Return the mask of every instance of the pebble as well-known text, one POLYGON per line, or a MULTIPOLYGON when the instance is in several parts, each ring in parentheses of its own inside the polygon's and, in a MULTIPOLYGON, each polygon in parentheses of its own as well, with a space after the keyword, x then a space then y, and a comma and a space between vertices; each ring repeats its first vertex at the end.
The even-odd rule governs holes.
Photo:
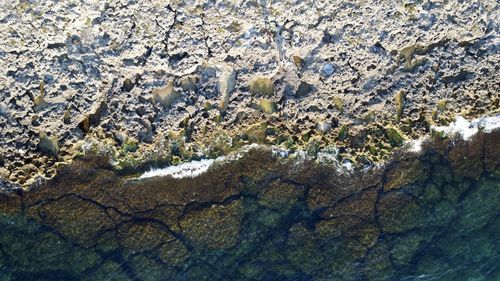
POLYGON ((316 125, 317 130, 322 133, 327 133, 331 128, 331 124, 327 122, 323 121, 318 121, 316 125))
POLYGON ((322 68, 322 70, 321 70, 323 75, 326 76, 331 76, 334 72, 335 70, 333 65, 328 63, 325 63, 322 68))

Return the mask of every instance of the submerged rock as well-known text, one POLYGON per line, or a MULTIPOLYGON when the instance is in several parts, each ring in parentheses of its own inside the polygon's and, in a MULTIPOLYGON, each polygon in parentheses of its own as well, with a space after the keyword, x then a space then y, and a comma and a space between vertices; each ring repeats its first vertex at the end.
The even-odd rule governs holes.
POLYGON ((243 217, 243 207, 241 201, 235 201, 227 205, 213 205, 206 210, 189 212, 180 222, 180 226, 186 236, 190 239, 197 245, 203 247, 224 249, 234 246, 237 241, 240 227, 240 222, 243 217))
POLYGON ((411 230, 415 228, 422 227, 425 219, 425 209, 418 205, 418 203, 410 197, 401 192, 391 192, 381 198, 378 205, 379 219, 383 232, 394 233, 402 233, 411 230))
POLYGON ((408 233, 410 234, 397 238, 397 241, 394 246, 391 250, 391 255, 395 262, 398 264, 404 265, 409 263, 418 250, 419 246, 423 242, 424 238, 417 233, 408 233))
MULTIPOLYGON (((109 276, 111 269, 121 278, 123 272, 148 280, 157 280, 167 276, 173 280, 182 280, 181 275, 193 278, 210 275, 210 279, 221 280, 225 277, 262 279, 268 275, 288 279, 310 276, 316 279, 352 280, 362 278, 371 280, 402 279, 412 276, 416 270, 421 274, 436 274, 455 279, 462 274, 462 266, 473 266, 477 275, 490 276, 487 269, 496 255, 497 217, 500 192, 498 180, 493 173, 485 173, 478 178, 452 176, 452 168, 446 160, 453 151, 438 150, 443 140, 437 139, 423 147, 420 155, 400 153, 387 168, 345 170, 331 163, 319 163, 307 158, 287 157, 268 148, 254 146, 231 158, 215 160, 205 172, 193 177, 175 178, 171 176, 140 178, 115 172, 104 157, 77 159, 48 182, 34 190, 23 192, 22 197, 14 192, 0 193, 0 217, 2 258, 0 264, 8 266, 11 276, 36 276, 37 270, 60 271, 75 279, 109 276), (106 259, 110 256, 122 262, 115 264, 106 259), (264 261, 267 267, 257 266, 264 261), (450 260, 456 267, 449 267, 450 260)), ((471 142, 483 140, 475 137, 471 142)))
POLYGON ((427 179, 428 175, 428 169, 423 162, 418 159, 406 159, 403 161, 395 164, 389 168, 386 174, 386 182, 384 186, 384 190, 387 191, 397 188, 401 188, 407 185, 416 181, 420 181, 422 183, 427 179))

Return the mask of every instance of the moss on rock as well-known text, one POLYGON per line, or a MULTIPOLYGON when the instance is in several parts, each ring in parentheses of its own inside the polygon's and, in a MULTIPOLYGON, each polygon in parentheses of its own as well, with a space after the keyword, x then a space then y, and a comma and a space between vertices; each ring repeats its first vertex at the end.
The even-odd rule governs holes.
POLYGON ((269 78, 263 77, 259 77, 261 78, 257 78, 251 82, 250 87, 250 92, 255 95, 261 94, 267 96, 272 96, 274 92, 274 85, 273 81, 269 78))

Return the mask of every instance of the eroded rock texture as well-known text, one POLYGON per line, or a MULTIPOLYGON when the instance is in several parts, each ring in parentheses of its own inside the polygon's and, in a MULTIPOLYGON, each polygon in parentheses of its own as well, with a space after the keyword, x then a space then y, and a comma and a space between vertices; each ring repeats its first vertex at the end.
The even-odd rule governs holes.
POLYGON ((52 177, 62 162, 68 162, 79 153, 84 142, 94 141, 114 152, 119 168, 135 168, 141 162, 155 160, 174 163, 203 155, 218 156, 247 143, 267 143, 293 149, 305 148, 314 153, 318 148, 334 145, 343 149, 342 156, 363 163, 384 161, 393 148, 401 145, 407 138, 417 138, 428 132, 430 125, 446 123, 457 113, 472 118, 498 111, 499 74, 498 65, 498 3, 494 1, 263 1, 248 0, 228 1, 110 1, 88 0, 82 1, 2 0, 0 7, 0 177, 25 186, 34 185, 38 176, 52 177))
POLYGON ((467 142, 437 137, 426 144, 421 155, 400 153, 386 168, 342 174, 328 166, 306 161, 298 162, 276 158, 269 150, 251 150, 238 160, 209 168, 208 172, 194 178, 177 179, 162 177, 140 180, 123 177, 110 170, 110 165, 98 159, 79 159, 64 169, 45 186, 36 190, 0 195, 0 274, 7 280, 404 280, 425 276, 431 280, 496 280, 500 277, 499 262, 500 162, 500 130, 489 134, 480 134, 467 142), (465 162, 455 155, 469 156, 465 162))

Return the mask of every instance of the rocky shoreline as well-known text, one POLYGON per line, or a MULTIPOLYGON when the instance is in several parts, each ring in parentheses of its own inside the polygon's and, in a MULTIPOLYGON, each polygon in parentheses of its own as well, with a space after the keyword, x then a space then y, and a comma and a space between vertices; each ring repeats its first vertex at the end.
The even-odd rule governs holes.
POLYGON ((134 170, 146 163, 156 162, 170 165, 198 159, 222 156, 254 143, 312 152, 333 147, 339 149, 341 158, 360 166, 387 161, 393 151, 406 141, 419 139, 429 134, 432 126, 449 125, 458 115, 470 119, 498 114, 498 10, 496 1, 405 1, 401 2, 361 1, 322 3, 315 1, 268 3, 254 1, 195 3, 172 1, 12 1, 1 1, 0 19, 0 98, 0 177, 14 184, 28 188, 56 175, 59 169, 90 148, 113 154, 119 170, 134 170))
POLYGON ((500 5, 495 1, 403 0, 261 1, 91 0, 0 0, 0 280, 124 280, 143 281, 176 280, 308 281, 351 280, 500 280, 500 74, 499 33, 500 5))

